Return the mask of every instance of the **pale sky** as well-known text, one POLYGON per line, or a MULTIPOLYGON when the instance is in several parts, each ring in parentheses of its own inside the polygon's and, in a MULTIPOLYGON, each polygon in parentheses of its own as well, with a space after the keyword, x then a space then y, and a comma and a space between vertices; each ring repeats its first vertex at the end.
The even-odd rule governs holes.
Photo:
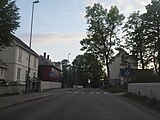
MULTIPOLYGON (((145 6, 150 3, 150 0, 38 0, 41 2, 36 4, 35 3, 34 16, 33 34, 32 45, 32 49, 40 55, 41 55, 45 52, 50 55, 51 60, 54 61, 60 61, 68 58, 68 53, 72 53, 69 57, 70 62, 72 62, 74 58, 78 55, 83 53, 84 52, 80 51, 81 46, 79 42, 81 40, 86 37, 86 30, 87 26, 85 18, 84 19, 85 13, 85 7, 89 5, 93 5, 95 3, 101 3, 105 8, 110 9, 110 5, 115 5, 119 8, 120 12, 121 13, 122 13, 127 17, 128 17, 130 13, 140 10, 142 14, 144 11, 145 13, 145 6)), ((31 12, 32 4, 34 0, 16 0, 17 7, 21 8, 20 9, 21 22, 20 27, 16 32, 15 35, 18 37, 28 45, 29 43, 30 26, 31 16, 31 12)))

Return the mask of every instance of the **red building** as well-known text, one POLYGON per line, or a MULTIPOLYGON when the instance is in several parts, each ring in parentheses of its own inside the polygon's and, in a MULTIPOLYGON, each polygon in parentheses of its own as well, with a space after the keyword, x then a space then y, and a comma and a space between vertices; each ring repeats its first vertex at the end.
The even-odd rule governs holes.
MULTIPOLYGON (((52 63, 50 59, 49 61, 49 56, 48 54, 46 59, 46 53, 44 53, 44 56, 40 56, 39 59, 39 65, 38 76, 41 81, 45 81, 56 82, 61 82, 62 69, 61 71, 60 67, 55 66, 53 62, 52 63)), ((59 64, 60 66, 60 63, 59 64)))

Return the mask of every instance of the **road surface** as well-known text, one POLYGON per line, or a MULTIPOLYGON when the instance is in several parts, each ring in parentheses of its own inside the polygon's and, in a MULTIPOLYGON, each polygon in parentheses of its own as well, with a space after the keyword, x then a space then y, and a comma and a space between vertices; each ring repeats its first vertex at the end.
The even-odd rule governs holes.
POLYGON ((32 101, 18 105, 4 109, 0 110, 0 120, 160 120, 150 113, 143 110, 113 95, 98 89, 85 88, 87 89, 80 88, 82 89, 65 89, 55 90, 54 95, 49 97, 32 101))

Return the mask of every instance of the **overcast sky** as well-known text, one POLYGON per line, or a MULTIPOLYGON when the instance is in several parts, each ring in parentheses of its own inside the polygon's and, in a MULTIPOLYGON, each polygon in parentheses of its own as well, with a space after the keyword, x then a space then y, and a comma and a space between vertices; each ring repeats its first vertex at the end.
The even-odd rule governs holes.
MULTIPOLYGON (((50 55, 50 58, 54 61, 60 61, 68 58, 68 53, 72 53, 69 57, 71 62, 78 54, 83 54, 80 50, 81 46, 79 42, 81 40, 86 37, 86 30, 87 26, 85 18, 84 19, 85 13, 85 7, 91 5, 95 3, 101 3, 105 8, 110 9, 111 5, 116 5, 119 9, 121 14, 122 12, 127 18, 132 11, 136 11, 140 10, 142 14, 144 11, 145 13, 145 6, 150 3, 150 0, 38 0, 41 2, 37 4, 35 4, 33 32, 32 47, 32 49, 40 55, 44 52, 45 52, 50 55)), ((29 41, 31 14, 32 4, 34 0, 16 0, 16 4, 20 9, 21 22, 20 27, 16 32, 16 35, 28 45, 29 41)))

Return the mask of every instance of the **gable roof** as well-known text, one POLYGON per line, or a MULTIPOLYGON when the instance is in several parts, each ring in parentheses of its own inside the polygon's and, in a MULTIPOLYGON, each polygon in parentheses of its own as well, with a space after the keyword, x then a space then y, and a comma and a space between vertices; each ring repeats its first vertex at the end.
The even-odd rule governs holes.
POLYGON ((125 54, 130 57, 130 56, 125 50, 121 48, 122 49, 117 50, 120 51, 110 60, 109 64, 112 64, 112 61, 114 61, 116 57, 120 56, 120 54, 125 54))
POLYGON ((49 60, 48 60, 41 55, 39 57, 39 66, 52 66, 50 67, 54 68, 59 71, 63 71, 62 70, 53 65, 53 63, 49 60))
MULTIPOLYGON (((14 40, 17 44, 18 43, 19 46, 29 52, 30 49, 29 46, 27 46, 24 42, 14 35, 12 35, 13 42, 14 40)), ((36 52, 31 49, 31 54, 33 54, 38 57, 39 56, 36 52)))

